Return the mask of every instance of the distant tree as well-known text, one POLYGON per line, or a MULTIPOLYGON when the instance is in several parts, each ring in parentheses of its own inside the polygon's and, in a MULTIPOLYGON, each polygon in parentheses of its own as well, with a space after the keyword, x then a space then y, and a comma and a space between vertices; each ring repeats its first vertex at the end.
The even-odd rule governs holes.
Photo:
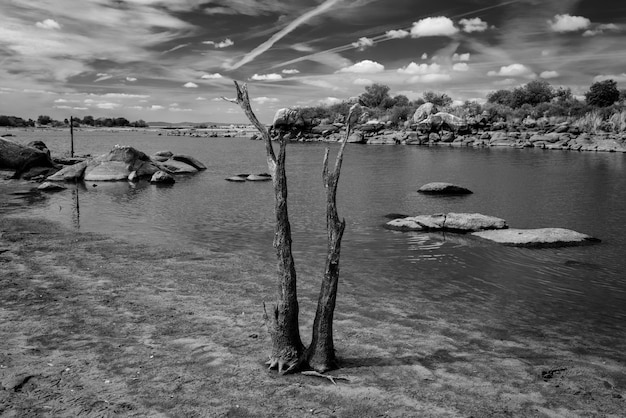
POLYGON ((595 82, 590 87, 589 91, 585 93, 585 97, 587 104, 600 107, 605 107, 613 105, 620 97, 620 93, 617 88, 617 84, 614 80, 610 79, 608 80, 595 82))
POLYGON ((388 86, 376 83, 373 84, 365 87, 366 91, 359 96, 359 99, 362 105, 371 108, 384 107, 389 105, 390 101, 393 101, 389 95, 390 88, 388 86))
POLYGON ((2 115, 0 115, 0 126, 12 126, 11 123, 11 121, 8 116, 2 115))
POLYGON ((393 97, 394 105, 395 106, 403 107, 404 106, 409 106, 410 103, 408 97, 404 95, 397 95, 393 97))
POLYGON ((536 105, 540 103, 546 103, 551 101, 554 96, 554 89, 547 81, 543 80, 533 80, 528 83, 523 87, 525 95, 525 99, 524 103, 527 103, 531 105, 536 105))
POLYGON ((37 120, 37 123, 40 125, 48 125, 52 123, 53 121, 51 117, 46 115, 40 115, 37 120))
POLYGON ((559 87, 554 91, 554 95, 553 100, 554 100, 558 103, 566 103, 575 100, 572 93, 571 88, 559 87))
POLYGON ((437 93, 430 91, 428 91, 423 94, 423 98, 425 102, 430 102, 439 107, 445 107, 451 105, 452 101, 451 97, 444 93, 437 93))
POLYGON ((95 121, 93 116, 87 115, 89 116, 85 116, 82 120, 82 123, 86 125, 93 126, 95 125, 95 121))
POLYGON ((488 93, 487 96, 487 102, 497 104, 503 105, 510 106, 512 99, 512 91, 504 89, 501 89, 496 91, 488 93))
MULTIPOLYGON (((131 125, 138 128, 143 128, 148 127, 147 123, 144 120, 140 119, 139 120, 132 123, 131 125)), ((203 125, 199 125, 196 127, 203 129, 207 128, 207 125, 205 124, 203 125)))
POLYGON ((130 123, 127 119, 122 117, 119 117, 114 120, 114 126, 116 126, 125 127, 130 125, 130 123))

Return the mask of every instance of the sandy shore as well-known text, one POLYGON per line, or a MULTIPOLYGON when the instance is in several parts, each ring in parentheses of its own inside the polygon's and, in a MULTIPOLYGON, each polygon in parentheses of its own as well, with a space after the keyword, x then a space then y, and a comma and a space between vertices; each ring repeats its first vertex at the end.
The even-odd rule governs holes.
MULTIPOLYGON (((438 314, 436 304, 427 303, 412 310, 400 295, 368 294, 347 283, 341 286, 335 324, 335 341, 342 368, 330 374, 347 378, 333 383, 325 379, 301 375, 280 376, 263 366, 271 344, 262 320, 262 301, 271 301, 274 288, 274 262, 232 254, 217 254, 200 249, 190 252, 161 246, 140 246, 103 236, 69 231, 45 221, 0 214, 0 417, 128 416, 227 417, 623 417, 626 410, 626 367, 623 360, 602 349, 602 341, 587 341, 585 353, 546 334, 543 340, 521 335, 513 337, 494 333, 477 333, 471 323, 449 323, 438 314)), ((308 338, 318 283, 313 280, 300 280, 302 336, 308 338)))

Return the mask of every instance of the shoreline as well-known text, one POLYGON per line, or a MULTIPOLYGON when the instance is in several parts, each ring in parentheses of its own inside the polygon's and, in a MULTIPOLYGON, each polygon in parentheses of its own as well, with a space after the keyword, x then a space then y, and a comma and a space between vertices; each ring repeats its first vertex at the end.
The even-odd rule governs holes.
MULTIPOLYGON (((416 306, 395 294, 371 295, 357 290, 358 284, 346 278, 339 293, 335 322, 335 341, 342 368, 329 374, 349 378, 334 385, 327 380, 301 375, 278 376, 264 367, 270 341, 262 321, 262 302, 273 300, 275 261, 239 254, 218 254, 205 250, 179 250, 162 246, 137 245, 103 235, 71 231, 47 220, 19 218, 19 210, 0 215, 0 297, 3 301, 0 311, 0 415, 95 416, 110 414, 118 416, 337 416, 341 417, 408 416, 451 417, 481 416, 551 417, 560 416, 619 416, 626 405, 626 367, 618 352, 607 351, 602 341, 587 341, 581 346, 545 328, 540 339, 534 336, 484 332, 478 318, 467 318, 457 323, 441 315, 439 302, 423 300, 416 306)), ((302 336, 307 340, 318 290, 318 280, 299 280, 302 336)))

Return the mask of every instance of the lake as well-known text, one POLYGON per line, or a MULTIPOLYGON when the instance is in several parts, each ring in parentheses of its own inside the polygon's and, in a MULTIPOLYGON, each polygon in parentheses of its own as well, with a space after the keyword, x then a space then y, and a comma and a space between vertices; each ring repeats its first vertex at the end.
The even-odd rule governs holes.
MULTIPOLYGON (((371 295, 381 291, 408 300, 417 312, 427 306, 429 313, 450 319, 483 318, 486 329, 512 334, 520 333, 579 341, 589 339, 606 347, 606 355, 623 359, 626 330, 626 154, 586 153, 532 149, 348 145, 338 191, 338 210, 347 223, 342 248, 340 293, 371 295), (457 234, 404 233, 383 229, 386 213, 429 214, 445 212, 475 212, 504 218, 512 228, 562 227, 572 229, 602 239, 600 244, 580 247, 536 249, 506 247, 457 234), (475 194, 455 197, 435 197, 416 193, 421 184, 442 180, 470 188, 475 194)), ((144 182, 68 184, 69 189, 32 204, 22 214, 58 221, 73 229, 109 234, 133 242, 206 249, 215 253, 238 253, 273 262, 273 195, 271 182, 230 183, 223 179, 237 173, 260 173, 266 171, 263 142, 240 138, 200 138, 158 135, 153 131, 110 132, 78 130, 75 134, 75 153, 105 154, 116 144, 130 145, 149 154, 161 150, 192 155, 207 165, 208 169, 194 176, 179 177, 173 187, 157 187, 144 182)), ((287 166, 290 210, 296 266, 301 280, 319 280, 324 267, 326 244, 324 191, 320 172, 326 144, 294 143, 288 146, 287 166)), ((66 153, 70 145, 67 131, 38 132, 15 130, 15 140, 22 143, 41 138, 55 154, 66 153)))

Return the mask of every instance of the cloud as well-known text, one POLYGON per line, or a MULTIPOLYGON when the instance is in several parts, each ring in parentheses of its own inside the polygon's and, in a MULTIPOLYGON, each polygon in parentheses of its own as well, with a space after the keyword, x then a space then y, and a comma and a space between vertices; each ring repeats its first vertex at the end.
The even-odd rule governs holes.
POLYGON ((426 83, 433 83, 447 81, 451 80, 451 76, 448 74, 438 74, 434 73, 432 74, 418 75, 414 76, 409 79, 409 83, 419 83, 417 82, 426 83))
POLYGON ((137 78, 128 76, 126 77, 126 81, 130 82, 134 82, 137 81, 137 78))
POLYGON ((421 59, 424 60, 428 59, 428 55, 427 53, 423 53, 421 56, 421 59))
POLYGON ((572 16, 568 14, 560 15, 562 14, 556 14, 553 20, 549 20, 548 23, 552 31, 561 33, 568 32, 572 32, 582 30, 588 28, 592 22, 587 18, 579 16, 572 16))
POLYGON ((198 97, 194 100, 200 101, 204 101, 208 100, 204 97, 198 96, 200 97, 198 97))
POLYGON ((560 75, 557 71, 549 70, 548 71, 544 71, 540 73, 539 77, 545 79, 550 79, 559 77, 560 75))
POLYGON ((381 72, 385 69, 383 65, 377 62, 369 60, 364 60, 348 67, 344 67, 337 72, 346 73, 377 73, 381 72))
POLYGON ((412 38, 436 36, 451 36, 459 32, 458 28, 454 25, 453 21, 446 17, 441 16, 439 17, 431 17, 425 18, 413 23, 410 33, 412 38))
POLYGON ((373 81, 369 79, 362 78, 358 78, 353 81, 353 84, 361 86, 373 85, 373 81))
POLYGON ((228 47, 234 45, 234 43, 231 39, 227 38, 225 40, 220 42, 210 41, 204 41, 202 42, 203 44, 212 45, 216 48, 220 49, 228 47))
POLYGON ((219 73, 209 73, 201 76, 202 79, 218 79, 222 78, 222 75, 219 73))
POLYGON ((95 104, 96 107, 100 109, 108 109, 108 110, 117 108, 121 106, 119 103, 105 102, 103 103, 99 103, 95 104))
POLYGON ((604 31, 618 31, 619 29, 618 25, 612 24, 600 24, 602 25, 598 25, 595 29, 586 30, 583 34, 583 36, 587 37, 594 36, 604 33, 604 31))
POLYGON ((470 60, 470 53, 464 53, 462 54, 454 53, 452 57, 452 60, 455 61, 464 61, 466 62, 470 60))
POLYGON ((461 19, 459 22, 463 28, 461 29, 467 33, 478 32, 482 32, 488 29, 488 24, 479 18, 472 18, 470 19, 461 19))
POLYGON ((343 102, 343 100, 335 97, 327 97, 319 100, 319 103, 325 105, 329 106, 331 105, 338 104, 343 102))
POLYGON ((164 109, 164 106, 158 105, 153 105, 148 108, 148 110, 150 110, 155 111, 164 109))
POLYGON ((315 8, 305 13, 290 23, 284 28, 275 34, 266 41, 255 48, 249 53, 245 55, 242 59, 229 68, 233 70, 238 68, 250 62, 269 49, 279 40, 297 28, 302 24, 308 21, 314 17, 325 12, 337 3, 340 0, 327 0, 315 8))
POLYGON ((398 73, 405 74, 413 75, 420 74, 428 74, 437 73, 441 70, 441 66, 437 63, 427 64, 423 63, 419 64, 412 62, 410 64, 397 70, 398 73))
POLYGON ((464 72, 469 70, 469 67, 467 63, 462 62, 460 63, 455 63, 452 68, 454 70, 452 71, 464 72))
POLYGON ((385 33, 386 36, 390 39, 400 39, 408 37, 411 33, 405 30, 401 29, 399 30, 390 30, 385 33))
POLYGON ((367 47, 371 47, 374 45, 374 41, 371 39, 366 37, 362 37, 358 39, 358 41, 352 43, 351 45, 356 48, 362 51, 366 49, 367 47))
POLYGON ((523 64, 515 63, 507 66, 502 66, 499 71, 490 71, 486 74, 489 76, 511 77, 528 76, 535 73, 523 64))
POLYGON ((193 111, 193 109, 187 108, 174 107, 170 107, 169 110, 173 112, 189 112, 193 111))
POLYGON ((48 30, 60 30, 61 28, 60 24, 54 20, 52 19, 46 19, 43 21, 35 23, 37 27, 48 30))
POLYGON ((593 78, 593 82, 597 82, 609 80, 613 80, 621 83, 626 82, 626 73, 621 73, 623 74, 609 75, 600 75, 596 76, 593 78))
POLYGON ((284 74, 289 74, 287 75, 296 74, 300 73, 300 71, 296 69, 283 69, 282 72, 284 74))
POLYGON ((263 97, 258 97, 251 99, 254 102, 260 104, 271 103, 275 103, 279 102, 279 99, 262 96, 263 97))
POLYGON ((94 82, 98 82, 103 81, 109 79, 111 79, 113 76, 109 74, 105 73, 100 73, 96 74, 98 78, 94 80, 94 82))
POLYGON ((282 75, 274 73, 268 74, 257 74, 255 73, 251 78, 251 80, 260 81, 274 81, 281 80, 283 79, 282 75))
POLYGON ((199 86, 195 83, 191 82, 188 82, 184 84, 183 87, 188 88, 196 88, 199 86))

